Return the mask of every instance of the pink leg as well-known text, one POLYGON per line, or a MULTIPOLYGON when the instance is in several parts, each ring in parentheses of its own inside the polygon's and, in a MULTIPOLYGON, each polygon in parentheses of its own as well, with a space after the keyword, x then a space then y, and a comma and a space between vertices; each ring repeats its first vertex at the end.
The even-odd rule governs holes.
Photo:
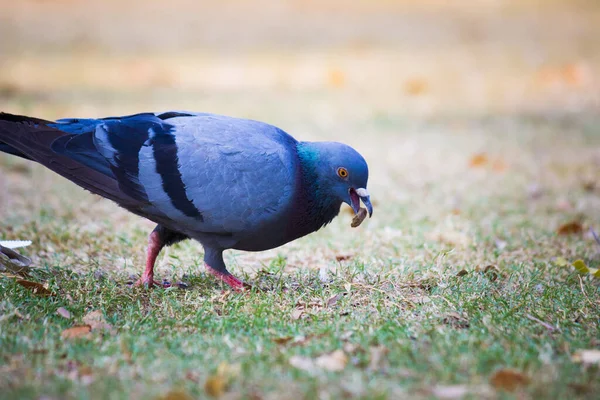
POLYGON ((252 286, 248 284, 241 281, 229 273, 224 273, 213 268, 209 265, 205 264, 207 271, 214 276, 219 280, 225 283, 231 287, 235 291, 242 292, 240 291, 248 290, 252 288, 252 286))
POLYGON ((160 239, 159 232, 154 231, 149 235, 149 240, 147 252, 146 267, 144 272, 140 278, 135 282, 134 286, 142 286, 151 288, 155 285, 163 287, 162 283, 158 282, 153 279, 154 273, 153 269, 156 261, 156 259, 164 245, 160 239))

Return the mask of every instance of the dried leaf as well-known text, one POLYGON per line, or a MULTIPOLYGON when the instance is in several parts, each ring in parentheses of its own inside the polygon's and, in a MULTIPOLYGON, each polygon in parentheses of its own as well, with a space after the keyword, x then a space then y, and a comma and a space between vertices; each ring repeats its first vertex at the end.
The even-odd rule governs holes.
POLYGON ((366 209, 361 207, 359 211, 353 218, 351 222, 351 228, 355 228, 361 225, 367 215, 367 211, 366 209))
POLYGON ((193 397, 184 391, 180 390, 172 390, 167 393, 163 396, 158 399, 162 400, 193 400, 193 397))
POLYGON ((587 267, 587 266, 583 260, 577 260, 572 264, 579 274, 584 275, 590 274, 596 278, 600 278, 600 269, 591 268, 587 267))
POLYGON ((480 167, 481 167, 488 163, 488 157, 486 153, 480 153, 473 155, 469 161, 469 167, 473 168, 480 167))
POLYGON ((421 78, 414 78, 406 81, 404 85, 404 89, 407 94, 414 96, 425 94, 429 89, 429 84, 425 79, 421 78))
POLYGON ((490 378, 490 383, 495 389, 499 390, 503 390, 507 391, 512 392, 520 387, 528 385, 530 381, 529 377, 520 372, 516 370, 510 369, 500 369, 493 374, 490 378))
POLYGON ((29 281, 21 279, 15 281, 20 285, 32 291, 34 294, 42 296, 54 296, 54 293, 47 289, 43 284, 36 282, 29 281))
POLYGON ((235 365, 233 366, 223 361, 218 367, 214 375, 208 377, 205 383, 204 390, 205 388, 206 393, 213 397, 218 397, 222 396, 227 388, 232 377, 233 376, 239 373, 239 365, 235 365))
POLYGON ((291 315, 292 319, 293 320, 297 320, 301 318, 304 313, 304 311, 305 310, 296 308, 296 309, 293 310, 291 315))
POLYGON ((81 326, 76 326, 66 329, 61 333, 61 337, 64 339, 68 339, 85 337, 89 337, 89 333, 91 332, 91 326, 87 325, 79 325, 81 326))
POLYGON ((573 362, 581 363, 585 365, 600 365, 600 350, 596 349, 586 349, 584 350, 578 350, 572 357, 573 362))
POLYGON ((329 85, 336 88, 340 88, 344 86, 346 79, 344 72, 341 69, 337 68, 333 68, 329 70, 328 75, 328 81, 329 85))
POLYGON ((354 257, 352 254, 340 254, 335 256, 336 261, 338 261, 339 262, 348 260, 354 257))
POLYGON ((330 307, 336 304, 339 300, 340 299, 346 295, 346 293, 342 292, 343 293, 339 293, 329 298, 326 303, 326 307, 330 307))
POLYGON ((487 275, 492 282, 497 280, 500 274, 498 269, 493 265, 487 265, 483 271, 485 275, 487 275))
POLYGON ((59 307, 55 313, 64 318, 69 319, 71 318, 71 314, 67 309, 63 307, 59 307))
POLYGON ((584 260, 576 260, 572 265, 580 274, 585 275, 589 273, 590 271, 586 264, 582 261, 584 260))
POLYGON ((212 376, 208 377, 205 383, 204 387, 205 391, 209 396, 218 398, 224 394, 226 387, 226 382, 223 376, 217 375, 212 376))
POLYGON ((99 310, 94 310, 87 314, 83 318, 83 322, 89 325, 92 330, 111 330, 112 326, 105 321, 103 313, 99 310))
POLYGON ((589 179, 582 182, 583 189, 588 192, 593 192, 596 188, 596 184, 595 180, 591 179, 589 179))
POLYGON ((572 221, 562 225, 557 229, 557 233, 560 235, 566 235, 581 234, 583 231, 583 227, 580 221, 572 221))
POLYGON ((337 350, 333 352, 319 356, 316 360, 316 366, 323 369, 330 371, 342 371, 345 367, 348 361, 348 358, 345 353, 341 350, 337 350))
POLYGON ((276 344, 283 345, 288 343, 294 339, 294 337, 292 336, 286 336, 284 337, 274 338, 273 340, 276 344))

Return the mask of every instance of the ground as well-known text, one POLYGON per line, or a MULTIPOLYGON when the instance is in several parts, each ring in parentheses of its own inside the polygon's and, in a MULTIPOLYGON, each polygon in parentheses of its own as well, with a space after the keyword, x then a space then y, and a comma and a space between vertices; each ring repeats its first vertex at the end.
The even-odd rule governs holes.
POLYGON ((40 167, 0 154, 0 239, 30 239, 34 243, 21 251, 34 261, 28 280, 43 283, 53 295, 43 296, 19 285, 11 274, 0 274, 0 398, 206 398, 447 398, 593 398, 600 391, 598 362, 581 363, 581 350, 600 349, 600 280, 578 275, 570 263, 578 259, 597 269, 600 249, 589 229, 600 230, 600 57, 600 9, 594 2, 478 1, 464 7, 445 6, 443 2, 323 2, 261 2, 261 7, 238 1, 207 10, 191 1, 174 0, 169 11, 192 8, 203 24, 186 14, 175 31, 160 24, 173 17, 155 1, 147 19, 133 17, 138 1, 126 2, 118 14, 112 1, 91 11, 77 1, 34 2, 1 3, 0 110, 46 118, 102 116, 173 109, 214 112, 269 121, 302 140, 336 140, 351 144, 364 155, 370 166, 369 188, 376 208, 372 218, 353 230, 347 209, 331 224, 316 234, 264 253, 229 252, 225 258, 233 273, 265 290, 231 294, 203 270, 201 245, 188 241, 169 248, 159 259, 157 276, 189 287, 150 291, 130 288, 126 283, 141 274, 146 236, 154 226, 40 167), (254 11, 263 18, 243 18, 254 11))

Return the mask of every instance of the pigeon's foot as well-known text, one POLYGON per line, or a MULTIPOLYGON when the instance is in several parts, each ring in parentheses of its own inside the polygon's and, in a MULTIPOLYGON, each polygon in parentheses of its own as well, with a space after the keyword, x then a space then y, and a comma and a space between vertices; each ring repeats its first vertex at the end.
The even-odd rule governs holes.
POLYGON ((132 285, 136 287, 154 288, 152 287, 167 288, 171 286, 171 284, 170 283, 165 281, 161 283, 153 279, 153 276, 149 276, 144 274, 132 285))
POLYGON ((230 286, 234 291, 241 292, 247 290, 251 290, 252 286, 238 279, 231 274, 227 272, 222 272, 215 269, 210 266, 211 265, 206 264, 207 271, 214 276, 219 280, 230 286))
POLYGON ((151 288, 155 286, 163 288, 171 287, 170 283, 166 282, 161 283, 156 281, 153 279, 154 273, 154 265, 158 255, 165 244, 164 240, 161 238, 158 227, 149 235, 148 244, 146 266, 145 270, 141 277, 133 284, 135 286, 151 288))

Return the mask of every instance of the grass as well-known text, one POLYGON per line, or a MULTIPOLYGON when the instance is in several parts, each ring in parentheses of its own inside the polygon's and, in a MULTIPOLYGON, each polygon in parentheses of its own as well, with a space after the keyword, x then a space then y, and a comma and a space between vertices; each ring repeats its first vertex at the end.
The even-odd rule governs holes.
MULTIPOLYGON (((582 258, 592 266, 598 265, 598 247, 589 235, 556 235, 559 225, 577 218, 591 227, 599 212, 596 190, 585 184, 595 169, 591 164, 598 139, 587 132, 600 121, 584 113, 575 118, 533 120, 523 117, 510 119, 513 130, 499 134, 507 119, 466 120, 459 131, 441 130, 442 122, 425 123, 418 134, 403 134, 402 143, 413 141, 430 151, 397 168, 394 163, 406 163, 407 146, 397 146, 394 161, 373 158, 374 169, 384 172, 373 177, 373 191, 376 202, 374 219, 355 230, 348 228, 350 217, 345 211, 332 225, 314 235, 265 254, 230 253, 227 260, 234 272, 266 291, 239 294, 226 292, 202 271, 200 247, 188 241, 169 249, 160 262, 159 276, 188 283, 189 288, 147 291, 127 287, 129 276, 140 272, 143 239, 151 226, 105 202, 100 202, 39 168, 3 157, 8 186, 8 229, 3 236, 35 239, 29 254, 37 266, 29 279, 46 283, 56 296, 40 297, 18 285, 13 277, 0 278, 0 335, 3 397, 34 398, 44 395, 56 398, 143 398, 170 394, 207 397, 205 382, 227 382, 224 395, 233 398, 369 398, 428 397, 449 385, 466 385, 475 397, 592 398, 598 389, 599 368, 582 366, 571 359, 577 350, 599 348, 599 282, 578 276, 572 268, 555 265, 555 257, 582 258), (101 310, 113 330, 92 333, 90 338, 63 339, 60 332, 80 323, 91 310, 101 310), (490 375, 502 368, 513 368, 532 379, 515 393, 496 392, 489 386, 490 375), (349 361, 341 372, 292 366, 295 355, 313 360, 339 349, 345 352, 349 361), (468 167, 482 142, 491 147, 481 166, 468 167), (70 321, 55 313, 60 306, 73 313, 70 321), (34 193, 41 191, 47 201, 38 204, 34 193), (429 162, 441 153, 446 164, 429 162), (502 158, 503 168, 494 167, 493 158, 502 158), (382 361, 373 362, 381 348, 385 349, 382 361), (496 266, 495 272, 483 272, 487 264, 496 266), (542 186, 535 194, 530 181, 542 186), (393 189, 387 186, 386 179, 397 182, 393 189), (345 292, 336 302, 329 299, 345 292)), ((387 133, 404 121, 374 117, 362 123, 388 146, 399 139, 387 133)), ((381 150, 379 145, 366 149, 367 155, 381 150)))
POLYGON ((585 388, 590 396, 598 390, 598 369, 585 369, 570 360, 574 349, 597 347, 597 304, 590 301, 598 296, 598 287, 573 275, 557 282, 549 266, 539 265, 537 270, 518 265, 505 269, 506 276, 494 281, 482 273, 473 273, 460 277, 450 275, 441 280, 414 281, 390 272, 381 274, 369 271, 362 265, 353 262, 340 274, 324 284, 314 272, 298 271, 279 280, 278 274, 265 275, 262 285, 291 289, 243 294, 222 294, 208 277, 199 274, 188 277, 193 290, 136 291, 108 279, 99 279, 92 273, 81 275, 56 267, 37 272, 38 279, 46 278, 57 297, 45 298, 33 296, 10 279, 2 279, 2 347, 5 360, 2 382, 7 398, 32 398, 42 394, 53 397, 94 398, 146 398, 181 389, 195 397, 204 395, 203 382, 225 362, 233 370, 227 392, 235 397, 261 398, 271 393, 284 398, 311 398, 315 396, 381 398, 426 394, 429 386, 447 384, 485 385, 488 376, 501 367, 513 367, 529 375, 533 381, 524 392, 533 398, 561 398, 574 395, 585 388), (101 309, 116 332, 92 335, 89 339, 61 340, 60 332, 74 323, 54 314, 59 305, 68 308, 77 322, 92 309, 101 309), (351 359, 343 372, 310 373, 290 367, 289 359, 296 355, 312 357, 344 348, 351 359), (389 351, 382 365, 369 366, 374 346, 384 346, 389 351), (300 345, 277 344, 278 338, 305 336, 308 340, 300 345), (529 313, 560 328, 553 332, 527 317, 529 313), (305 305, 305 316, 297 320, 291 319, 294 308, 305 305), (332 306, 324 307, 332 294, 348 293, 332 306))
MULTIPOLYGON (((582 260, 595 269, 600 263, 599 248, 587 228, 600 229, 600 118, 597 113, 600 63, 593 38, 598 37, 598 8, 583 1, 570 8, 565 23, 564 4, 540 18, 536 2, 523 13, 512 7, 454 14, 395 8, 394 2, 380 2, 385 9, 348 22, 353 13, 344 2, 331 9, 339 26, 361 26, 379 45, 354 42, 354 30, 327 37, 329 31, 290 24, 290 29, 302 30, 297 47, 264 30, 253 31, 259 38, 268 33, 268 48, 249 46, 242 54, 193 49, 170 54, 120 51, 131 46, 125 34, 107 37, 120 42, 113 53, 101 47, 104 29, 121 27, 103 23, 101 16, 84 36, 76 28, 89 22, 84 18, 43 35, 31 35, 28 27, 47 27, 46 9, 32 8, 26 15, 36 24, 4 24, 7 54, 0 69, 0 110, 48 118, 100 116, 173 109, 208 111, 269 121, 303 140, 339 140, 355 146, 369 162, 375 215, 356 229, 349 228, 351 216, 345 211, 331 224, 313 235, 263 253, 226 252, 226 262, 235 275, 265 290, 240 294, 228 292, 203 271, 201 246, 186 241, 166 250, 158 260, 157 277, 187 283, 189 288, 147 291, 128 287, 127 282, 141 274, 146 237, 154 225, 76 187, 39 166, 0 154, 0 239, 31 239, 34 243, 21 251, 34 261, 29 281, 43 282, 56 295, 44 298, 19 285, 15 278, 0 272, 0 398, 204 398, 220 393, 222 398, 462 398, 595 398, 600 391, 599 365, 583 365, 572 358, 580 350, 600 348, 600 281, 577 275, 573 267, 559 265, 556 259, 582 260), (83 323, 97 309, 111 329, 94 329, 87 337, 63 339, 64 330, 83 323), (493 386, 497 371, 514 370, 529 381, 509 392, 493 386), (389 15, 413 23, 414 35, 405 36, 403 24, 386 25, 389 15), (565 235, 557 234, 563 224, 576 221, 583 231, 565 235), (56 313, 62 307, 71 312, 70 320, 56 313), (26 48, 11 53, 15 43, 26 48)), ((230 51, 238 45, 234 29, 211 45, 230 40, 230 51)), ((190 24, 186 29, 209 29, 221 20, 208 16, 214 25, 190 24)), ((177 32, 152 29, 164 41, 177 32)), ((248 19, 248 31, 263 19, 248 19)), ((53 11, 68 16, 67 10, 51 6, 53 11)), ((292 8, 280 13, 299 14, 292 8)))

